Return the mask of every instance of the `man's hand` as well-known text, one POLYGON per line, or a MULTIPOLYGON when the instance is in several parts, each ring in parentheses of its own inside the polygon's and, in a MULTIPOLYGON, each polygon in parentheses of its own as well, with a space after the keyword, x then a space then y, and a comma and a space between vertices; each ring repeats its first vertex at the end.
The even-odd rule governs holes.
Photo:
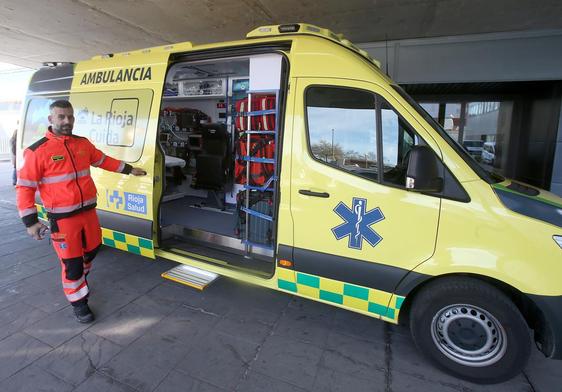
POLYGON ((47 226, 43 225, 40 221, 34 224, 34 225, 27 228, 27 233, 32 237, 37 240, 42 240, 45 233, 48 229, 47 226))
POLYGON ((135 167, 134 166, 131 170, 130 174, 136 176, 143 176, 147 174, 143 169, 135 167))

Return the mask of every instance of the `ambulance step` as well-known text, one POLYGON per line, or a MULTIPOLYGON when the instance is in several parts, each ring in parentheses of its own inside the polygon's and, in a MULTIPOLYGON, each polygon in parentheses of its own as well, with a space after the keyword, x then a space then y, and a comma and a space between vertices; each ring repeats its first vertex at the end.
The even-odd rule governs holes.
POLYGON ((197 268, 185 265, 180 265, 160 275, 164 278, 189 286, 203 291, 207 286, 217 279, 220 275, 197 268))

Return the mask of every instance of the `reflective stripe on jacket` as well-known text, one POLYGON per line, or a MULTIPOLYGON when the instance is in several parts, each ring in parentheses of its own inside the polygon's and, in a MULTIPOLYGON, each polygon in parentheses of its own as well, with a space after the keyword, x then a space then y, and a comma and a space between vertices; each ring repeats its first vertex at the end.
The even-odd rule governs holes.
POLYGON ((57 136, 49 128, 44 137, 25 150, 22 167, 18 172, 18 178, 16 187, 18 212, 27 228, 38 221, 35 203, 35 193, 38 188, 41 200, 50 217, 57 218, 73 215, 83 210, 96 207, 96 187, 90 175, 90 166, 99 167, 106 170, 128 174, 133 167, 123 162, 107 156, 99 150, 86 138, 78 136, 57 136))

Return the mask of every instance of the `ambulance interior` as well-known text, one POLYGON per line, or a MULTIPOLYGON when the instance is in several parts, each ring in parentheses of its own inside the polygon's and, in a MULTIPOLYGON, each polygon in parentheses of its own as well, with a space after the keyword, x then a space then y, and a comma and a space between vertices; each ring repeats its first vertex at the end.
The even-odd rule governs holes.
POLYGON ((168 69, 159 118, 159 143, 165 159, 165 172, 160 210, 161 247, 170 251, 243 270, 259 275, 268 276, 274 272, 273 254, 277 184, 276 161, 278 107, 281 78, 281 55, 272 54, 207 61, 177 62, 168 69))

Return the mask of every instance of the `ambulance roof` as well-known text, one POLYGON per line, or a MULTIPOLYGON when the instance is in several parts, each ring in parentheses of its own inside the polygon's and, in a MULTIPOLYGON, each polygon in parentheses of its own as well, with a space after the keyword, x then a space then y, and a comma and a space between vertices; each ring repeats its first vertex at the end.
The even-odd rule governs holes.
POLYGON ((259 27, 249 32, 246 36, 246 40, 238 41, 224 42, 212 44, 196 45, 189 41, 173 44, 159 46, 132 51, 123 52, 112 54, 100 55, 92 57, 92 60, 96 60, 121 56, 127 56, 160 52, 167 52, 174 53, 190 51, 202 48, 208 46, 218 46, 228 44, 245 43, 249 40, 268 38, 274 38, 287 36, 310 35, 325 38, 329 40, 345 47, 360 55, 380 68, 380 62, 370 57, 366 51, 359 48, 348 40, 341 34, 336 34, 328 29, 304 23, 298 23, 294 24, 272 25, 259 27))

